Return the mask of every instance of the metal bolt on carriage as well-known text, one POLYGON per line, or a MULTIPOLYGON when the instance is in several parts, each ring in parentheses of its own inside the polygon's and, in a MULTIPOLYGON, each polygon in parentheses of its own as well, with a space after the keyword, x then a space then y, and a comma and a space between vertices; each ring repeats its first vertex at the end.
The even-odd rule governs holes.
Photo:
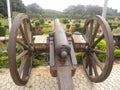
POLYGON ((82 59, 84 70, 86 73, 88 78, 93 82, 101 82, 105 80, 109 75, 111 71, 113 65, 114 55, 114 51, 113 36, 110 28, 106 20, 100 16, 99 15, 93 16, 88 17, 85 22, 84 24, 84 28, 82 34, 75 34, 71 35, 70 33, 64 31, 59 21, 59 19, 55 19, 54 24, 55 29, 52 33, 51 31, 48 36, 34 36, 35 38, 33 43, 33 39, 31 25, 29 17, 25 14, 23 13, 19 13, 15 18, 13 22, 10 34, 8 45, 8 54, 10 73, 12 78, 15 83, 16 84, 21 86, 26 84, 29 78, 32 67, 32 58, 36 50, 39 52, 45 52, 49 54, 48 57, 49 60, 50 72, 53 77, 57 77, 59 90, 73 90, 73 85, 72 76, 74 76, 76 70, 77 64, 76 55, 75 57, 75 52, 81 52, 82 54, 82 59), (104 41, 105 47, 106 48, 102 49, 97 45, 104 41), (100 29, 101 27, 103 31, 102 34, 98 34, 99 27, 100 29), (16 64, 19 63, 20 65, 16 64), (102 57, 104 58, 99 58, 102 57))

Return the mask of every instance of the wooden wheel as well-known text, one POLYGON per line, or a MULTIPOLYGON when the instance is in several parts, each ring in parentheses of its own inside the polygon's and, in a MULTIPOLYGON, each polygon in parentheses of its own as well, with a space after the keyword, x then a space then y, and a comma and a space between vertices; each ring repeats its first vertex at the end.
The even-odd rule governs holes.
POLYGON ((32 53, 33 49, 32 44, 32 37, 31 28, 30 21, 27 15, 23 14, 25 13, 22 13, 18 14, 15 18, 13 23, 12 26, 9 39, 8 46, 8 53, 9 65, 10 71, 12 78, 15 83, 15 84, 20 85, 25 85, 27 82, 28 81, 30 72, 32 67, 32 53))
POLYGON ((86 18, 85 27, 83 31, 83 36, 85 39, 87 43, 86 47, 84 52, 82 52, 83 63, 84 69, 89 79, 93 82, 100 82, 105 80, 109 75, 111 71, 113 65, 114 55, 114 49, 113 40, 113 36, 111 32, 111 30, 108 24, 105 20, 105 19, 98 15, 90 17, 87 20, 86 18), (99 32, 101 33, 98 33, 99 32))

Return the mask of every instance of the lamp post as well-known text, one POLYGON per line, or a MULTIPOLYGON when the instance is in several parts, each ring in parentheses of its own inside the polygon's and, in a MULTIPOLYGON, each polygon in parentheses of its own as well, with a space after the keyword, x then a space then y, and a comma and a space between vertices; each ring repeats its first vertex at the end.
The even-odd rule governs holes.
POLYGON ((108 0, 104 0, 104 4, 102 13, 102 17, 104 17, 106 19, 107 7, 108 0))
POLYGON ((9 28, 9 32, 10 32, 11 26, 12 25, 11 18, 11 13, 10 4, 10 0, 7 0, 7 5, 8 17, 9 28))

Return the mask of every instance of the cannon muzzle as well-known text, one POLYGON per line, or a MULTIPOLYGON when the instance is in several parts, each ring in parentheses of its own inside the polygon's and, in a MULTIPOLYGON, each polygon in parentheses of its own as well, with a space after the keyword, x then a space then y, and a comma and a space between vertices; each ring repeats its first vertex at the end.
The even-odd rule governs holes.
POLYGON ((62 58, 63 58, 67 57, 68 53, 69 55, 71 50, 66 36, 66 35, 63 28, 62 28, 60 24, 59 19, 56 19, 55 22, 55 31, 54 35, 55 45, 55 51, 58 56, 62 58))

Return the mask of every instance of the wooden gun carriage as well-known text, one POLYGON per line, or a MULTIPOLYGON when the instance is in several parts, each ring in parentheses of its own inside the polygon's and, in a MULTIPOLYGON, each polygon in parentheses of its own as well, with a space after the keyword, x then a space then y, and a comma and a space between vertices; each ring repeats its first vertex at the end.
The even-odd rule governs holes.
POLYGON ((32 56, 34 55, 35 51, 36 50, 42 52, 46 52, 49 54, 48 59, 49 57, 50 72, 53 77, 57 77, 58 81, 59 89, 62 90, 73 90, 73 86, 72 77, 75 73, 77 65, 77 61, 75 56, 75 52, 81 52, 82 54, 82 60, 84 69, 89 79, 93 82, 101 82, 105 80, 109 75, 111 71, 113 64, 114 56, 114 52, 113 37, 109 26, 105 19, 98 15, 87 18, 84 27, 82 35, 78 34, 71 35, 70 33, 65 32, 61 25, 60 24, 59 19, 55 19, 55 31, 49 33, 49 36, 36 36, 34 43, 32 41, 33 39, 30 20, 26 14, 22 13, 16 16, 13 23, 10 34, 8 45, 8 55, 10 72, 13 80, 17 85, 25 85, 27 82, 29 78, 32 67, 32 56), (100 49, 100 48, 96 46, 102 41, 104 41, 105 45, 105 49, 100 49), (100 28, 102 28, 103 32, 102 34, 98 34, 99 27, 100 28), (17 52, 17 48, 19 44, 20 49, 21 48, 19 52, 17 52), (99 56, 103 56, 103 60, 99 57, 99 56), (19 61, 20 65, 16 65, 19 61), (104 62, 101 61, 105 60, 104 61, 104 62), (44 40, 42 41, 39 40, 44 40))

